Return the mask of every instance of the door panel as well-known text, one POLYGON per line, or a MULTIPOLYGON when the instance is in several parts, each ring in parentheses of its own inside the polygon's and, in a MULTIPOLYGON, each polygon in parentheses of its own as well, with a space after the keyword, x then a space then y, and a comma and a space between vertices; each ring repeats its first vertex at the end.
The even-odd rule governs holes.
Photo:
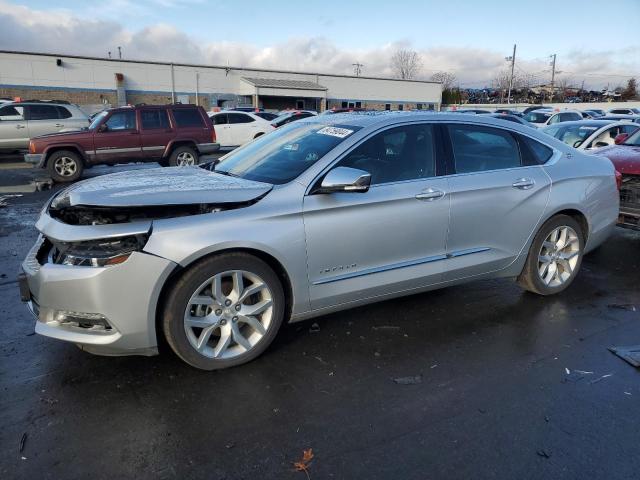
POLYGON ((430 124, 423 123, 390 128, 372 136, 352 150, 335 165, 364 170, 371 175, 371 187, 367 193, 351 193, 313 194, 305 197, 303 206, 307 246, 311 304, 314 309, 434 284, 441 281, 446 261, 446 240, 449 218, 448 180, 444 177, 435 177, 435 154, 434 129, 430 124))
POLYGON ((448 190, 447 180, 443 178, 429 179, 374 186, 366 193, 337 193, 306 196, 304 202, 304 213, 308 258, 311 304, 314 309, 441 282, 445 264, 445 245, 449 213, 449 195, 430 201, 420 200, 415 196, 430 188, 444 192, 448 190))
POLYGON ((228 123, 228 114, 218 114, 211 117, 214 128, 216 135, 216 139, 221 147, 235 146, 233 137, 232 139, 232 134, 231 127, 228 123))
POLYGON ((170 127, 167 111, 163 109, 143 109, 139 111, 140 137, 144 159, 151 161, 157 161, 161 159, 169 141, 174 135, 174 130, 170 127))
POLYGON ((15 105, 7 105, 0 108, 0 148, 5 149, 27 149, 30 137, 28 123, 25 118, 24 111, 24 107, 15 105))
POLYGON ((53 105, 34 105, 26 105, 27 113, 27 117, 29 125, 29 133, 31 137, 54 133, 57 133, 65 127, 64 120, 59 118, 60 116, 57 107, 53 105))
POLYGON ((521 167, 522 161, 515 137, 507 130, 469 125, 448 126, 453 149, 453 159, 454 173, 460 170, 466 172, 452 175, 449 179, 451 202, 451 215, 447 245, 447 253, 449 257, 445 279, 452 280, 489 272, 505 268, 515 260, 535 230, 545 210, 550 192, 550 180, 540 165, 521 167))

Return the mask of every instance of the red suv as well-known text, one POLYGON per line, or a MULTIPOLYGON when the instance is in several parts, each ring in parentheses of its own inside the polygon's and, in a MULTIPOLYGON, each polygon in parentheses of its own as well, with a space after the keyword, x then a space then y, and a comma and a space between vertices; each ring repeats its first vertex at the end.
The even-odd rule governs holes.
POLYGON ((111 164, 133 162, 157 162, 164 166, 197 165, 199 155, 213 153, 219 149, 212 123, 203 108, 195 105, 170 105, 154 106, 140 105, 133 107, 123 107, 106 110, 96 115, 88 128, 83 130, 39 136, 31 139, 29 145, 29 153, 25 155, 25 161, 47 169, 55 182, 70 182, 79 178, 84 168, 99 164, 111 164))

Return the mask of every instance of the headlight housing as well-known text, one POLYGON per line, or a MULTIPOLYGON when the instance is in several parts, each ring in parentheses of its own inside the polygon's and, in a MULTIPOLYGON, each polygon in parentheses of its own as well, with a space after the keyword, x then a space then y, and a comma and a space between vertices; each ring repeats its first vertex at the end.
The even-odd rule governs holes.
POLYGON ((116 265, 125 262, 133 252, 142 250, 148 239, 148 235, 132 235, 128 236, 118 237, 113 238, 78 242, 65 242, 51 241, 52 245, 49 255, 49 261, 54 264, 93 267, 107 267, 116 265))

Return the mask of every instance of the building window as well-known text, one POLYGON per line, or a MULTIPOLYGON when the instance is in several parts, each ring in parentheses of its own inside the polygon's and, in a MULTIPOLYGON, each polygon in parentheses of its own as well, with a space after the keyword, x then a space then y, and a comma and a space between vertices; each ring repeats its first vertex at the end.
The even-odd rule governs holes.
POLYGON ((404 105, 402 104, 398 104, 398 109, 399 111, 403 111, 404 109, 404 105))
POLYGON ((422 110, 423 108, 423 104, 419 103, 416 106, 417 110, 422 110))
POLYGON ((385 109, 386 111, 390 111, 391 109, 391 105, 390 103, 386 103, 385 105, 385 109))
POLYGON ((355 108, 362 108, 362 103, 360 101, 356 101, 358 102, 355 102, 355 108))
POLYGON ((348 102, 344 101, 341 103, 341 107, 344 108, 348 108, 348 102))
POLYGON ((300 99, 296 100, 296 109, 301 110, 299 109, 304 109, 304 101, 303 99, 300 99))

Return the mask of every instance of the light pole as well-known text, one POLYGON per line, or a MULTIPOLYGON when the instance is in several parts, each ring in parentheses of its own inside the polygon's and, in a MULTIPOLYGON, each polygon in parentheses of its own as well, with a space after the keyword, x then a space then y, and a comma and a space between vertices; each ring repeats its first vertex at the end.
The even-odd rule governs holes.
POLYGON ((513 48, 513 52, 512 56, 504 58, 508 61, 511 61, 511 68, 509 84, 508 90, 508 94, 507 103, 510 104, 511 92, 513 87, 514 69, 515 65, 516 49, 516 44, 514 44, 513 48))

